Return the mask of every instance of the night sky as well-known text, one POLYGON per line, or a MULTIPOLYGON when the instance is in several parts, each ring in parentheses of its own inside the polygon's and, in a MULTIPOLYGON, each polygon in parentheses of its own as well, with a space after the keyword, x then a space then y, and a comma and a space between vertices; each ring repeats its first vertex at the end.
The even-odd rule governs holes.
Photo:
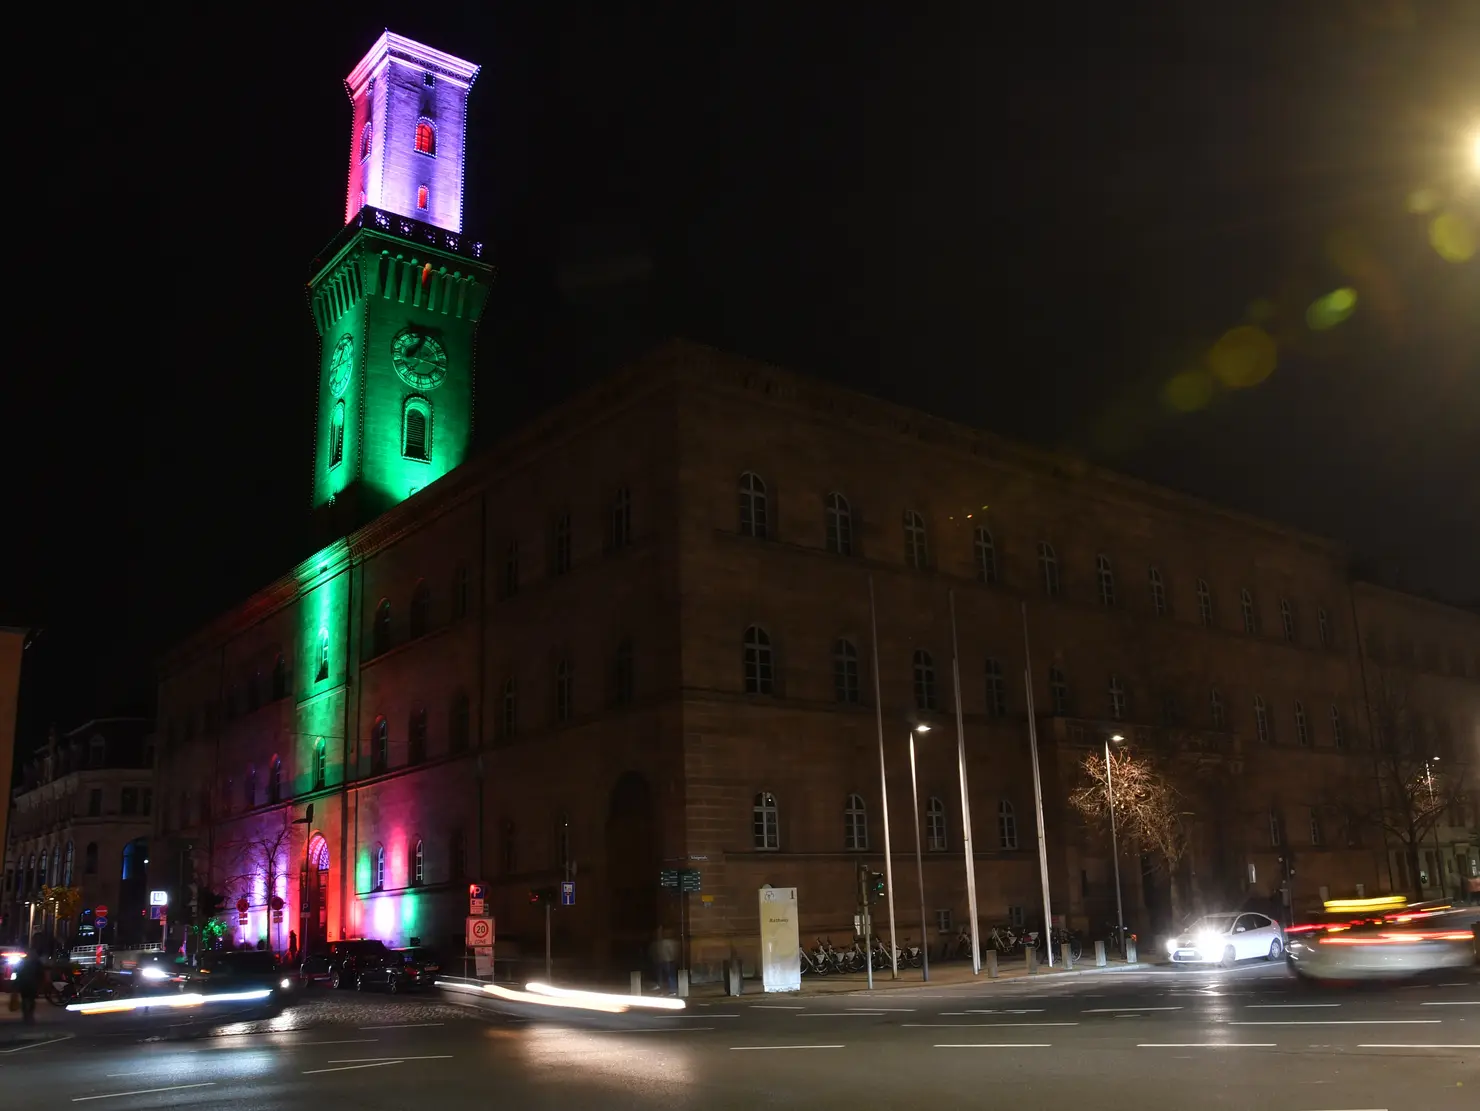
POLYGON ((466 228, 491 242, 500 274, 480 338, 479 437, 493 438, 666 335, 684 335, 1047 446, 1344 541, 1382 579, 1461 602, 1480 596, 1480 258, 1447 262, 1430 243, 1431 220, 1446 211, 1480 229, 1480 176, 1468 171, 1465 131, 1480 124, 1480 3, 1469 0, 1078 4, 686 2, 233 6, 231 16, 97 23, 60 4, 66 23, 31 26, 11 82, 20 141, 12 144, 12 362, 5 376, 7 483, 0 621, 42 627, 30 653, 22 711, 23 746, 51 719, 69 727, 96 713, 152 706, 152 661, 163 647, 305 556, 316 348, 303 290, 310 262, 342 223, 351 110, 341 80, 385 26, 483 64, 471 101, 466 228), (1199 370, 1220 334, 1256 322, 1279 339, 1279 363, 1269 378, 1182 413, 1166 403, 1167 381, 1199 370), (1305 327, 1307 305, 1340 286, 1358 292, 1356 312, 1326 332, 1305 327))

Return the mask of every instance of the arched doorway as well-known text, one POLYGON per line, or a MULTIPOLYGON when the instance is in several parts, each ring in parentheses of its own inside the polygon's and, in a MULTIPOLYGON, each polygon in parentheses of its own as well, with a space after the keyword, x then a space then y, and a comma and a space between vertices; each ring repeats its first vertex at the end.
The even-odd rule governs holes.
POLYGON ((605 839, 606 854, 609 957, 627 961, 626 967, 641 967, 629 962, 641 959, 658 925, 658 881, 659 857, 655 810, 652 791, 646 779, 638 772, 628 771, 620 777, 610 796, 605 839))
POLYGON ((330 854, 326 839, 319 833, 314 833, 310 839, 306 856, 306 870, 303 877, 303 937, 300 944, 305 952, 316 952, 326 950, 328 942, 328 905, 330 854))

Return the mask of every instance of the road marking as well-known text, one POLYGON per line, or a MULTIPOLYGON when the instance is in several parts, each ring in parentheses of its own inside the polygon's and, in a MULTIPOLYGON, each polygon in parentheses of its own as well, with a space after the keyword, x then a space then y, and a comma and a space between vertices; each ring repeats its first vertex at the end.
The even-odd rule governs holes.
POLYGON ((768 1005, 754 1004, 750 1009, 755 1009, 799 1011, 807 1009, 803 1006, 797 1005, 768 1005))
POLYGON ((348 1064, 383 1063, 395 1061, 452 1059, 453 1055, 426 1055, 420 1056, 385 1057, 363 1059, 330 1059, 327 1064, 348 1064))
POLYGON ((342 1040, 331 1040, 311 1042, 290 1042, 289 1045, 293 1047, 306 1046, 338 1045, 349 1044, 369 1044, 378 1042, 379 1039, 346 1039, 342 1040))
POLYGON ((4 1050, 0 1050, 0 1053, 11 1054, 24 1050, 72 1039, 75 1035, 67 1033, 54 1038, 27 1042, 4 1050))
POLYGON ((605 1029, 590 1029, 581 1031, 586 1034, 625 1034, 641 1032, 662 1032, 667 1034, 712 1031, 718 1028, 708 1026, 684 1028, 658 1027, 621 1028, 605 1029))
POLYGON ((846 1047, 840 1044, 831 1044, 827 1045, 786 1045, 764 1046, 737 1046, 729 1047, 731 1051, 755 1051, 778 1050, 810 1050, 841 1049, 846 1047))
POLYGON ((848 1009, 858 1011, 872 1011, 886 1013, 913 1013, 917 1008, 880 1008, 856 1007, 848 1009))
POLYGON ((1480 1000, 1475 1001, 1436 1001, 1419 1003, 1420 1005, 1427 1006, 1480 1006, 1480 1000))
POLYGON ((948 1043, 934 1045, 933 1048, 945 1048, 949 1049, 966 1048, 1046 1048, 1051 1047, 1052 1043, 948 1043))
POLYGON ((1331 1008, 1340 1007, 1341 1003, 1292 1003, 1288 1004, 1245 1004, 1246 1009, 1288 1009, 1311 1008, 1331 1008))
POLYGON ((1409 1043, 1360 1043, 1359 1048, 1427 1049, 1480 1049, 1480 1043, 1468 1044, 1409 1043))
POLYGON ((880 1011, 868 1011, 852 1010, 841 1012, 809 1012, 799 1013, 794 1017, 880 1017, 886 1012, 880 1011))
POLYGON ((910 1023, 901 1024, 906 1028, 1011 1028, 1034 1027, 1070 1027, 1079 1025, 1079 1022, 1026 1022, 1024 1023, 982 1023, 960 1024, 910 1023))
POLYGON ((1240 1020, 1230 1021, 1227 1025, 1256 1025, 1263 1026, 1274 1025, 1278 1026, 1301 1025, 1374 1025, 1399 1024, 1439 1024, 1442 1020, 1437 1019, 1380 1019, 1376 1020, 1240 1020))
POLYGON ((426 1023, 415 1023, 371 1026, 357 1027, 360 1031, 416 1028, 435 1027, 440 1027, 446 1024, 442 1022, 430 1022, 426 1023))
POLYGON ((1277 1043, 1246 1043, 1204 1042, 1202 1043, 1138 1043, 1136 1048, 1270 1048, 1275 1047, 1277 1043))
POLYGON ((1112 1013, 1132 1011, 1137 1012, 1162 1011, 1176 1011, 1184 1009, 1180 1006, 1133 1007, 1105 1008, 1099 1008, 1083 1010, 1082 1014, 1112 1013))
POLYGON ((117 1098, 147 1094, 152 1094, 177 1090, 192 1089, 209 1086, 215 1086, 215 1082, 198 1082, 194 1083, 121 1092, 78 1097, 73 1097, 72 1102, 83 1102, 111 1098, 117 1098))
POLYGON ((310 1075, 379 1067, 403 1063, 401 1059, 393 1059, 361 1064, 339 1066, 337 1067, 303 1071, 301 1075, 310 1075))
POLYGON ((654 1014, 650 1017, 677 1020, 702 1020, 707 1021, 713 1019, 734 1019, 741 1016, 737 1013, 729 1014, 713 1014, 697 1015, 675 1014, 654 1014))

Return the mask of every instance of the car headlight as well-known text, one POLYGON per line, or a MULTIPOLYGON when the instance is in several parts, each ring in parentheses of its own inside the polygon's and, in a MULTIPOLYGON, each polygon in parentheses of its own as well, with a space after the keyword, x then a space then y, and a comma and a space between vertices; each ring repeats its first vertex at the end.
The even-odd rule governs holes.
POLYGON ((280 982, 280 988, 286 990, 291 988, 292 982, 290 978, 283 978, 280 982))
POLYGON ((1173 938, 1167 940, 1165 944, 1166 952, 1170 955, 1174 954, 1180 947, 1178 939, 1173 938))
POLYGON ((163 980, 169 978, 169 973, 160 967, 151 965, 147 966, 140 970, 140 974, 141 978, 149 980, 163 980))

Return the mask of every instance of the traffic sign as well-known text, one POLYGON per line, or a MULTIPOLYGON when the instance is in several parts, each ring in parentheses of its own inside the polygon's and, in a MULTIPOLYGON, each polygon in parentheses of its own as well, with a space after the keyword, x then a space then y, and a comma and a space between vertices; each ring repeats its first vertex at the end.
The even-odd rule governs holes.
POLYGON ((95 916, 95 920, 96 928, 100 931, 104 929, 107 926, 108 920, 106 916, 95 916))
POLYGON ((483 899, 469 899, 469 914, 473 916, 483 916, 486 912, 486 901, 483 899))
POLYGON ((677 870, 673 869, 664 869, 660 871, 659 883, 661 887, 670 888, 678 887, 679 882, 679 874, 677 870))
POLYGON ((283 920, 283 912, 281 909, 272 911, 271 920, 275 923, 281 923, 283 920))
POLYGON ((484 947, 493 945, 493 936, 494 920, 488 916, 468 916, 466 920, 466 944, 473 947, 484 947))
POLYGON ((679 876, 679 887, 682 892, 699 892, 701 888, 701 872, 697 869, 684 869, 679 876))
POLYGON ((238 924, 245 927, 249 922, 248 913, 244 910, 238 912, 238 924))
POLYGON ((94 913, 97 918, 106 918, 110 909, 105 905, 101 904, 95 907, 94 913))
POLYGON ((471 883, 469 886, 469 896, 470 900, 482 900, 486 898, 486 891, 484 885, 479 883, 471 883))
MULTIPOLYGON (((283 909, 284 901, 280 896, 273 895, 269 901, 269 905, 274 912, 279 912, 283 909)), ((280 917, 274 920, 281 920, 280 917)))
POLYGON ((236 908, 240 914, 245 915, 249 908, 249 903, 247 898, 243 896, 238 899, 236 903, 236 908))
POLYGON ((575 903, 575 885, 574 881, 562 881, 560 887, 561 905, 566 906, 573 906, 575 903))
POLYGON ((150 890, 150 905, 155 907, 168 905, 168 892, 164 890, 150 890))

